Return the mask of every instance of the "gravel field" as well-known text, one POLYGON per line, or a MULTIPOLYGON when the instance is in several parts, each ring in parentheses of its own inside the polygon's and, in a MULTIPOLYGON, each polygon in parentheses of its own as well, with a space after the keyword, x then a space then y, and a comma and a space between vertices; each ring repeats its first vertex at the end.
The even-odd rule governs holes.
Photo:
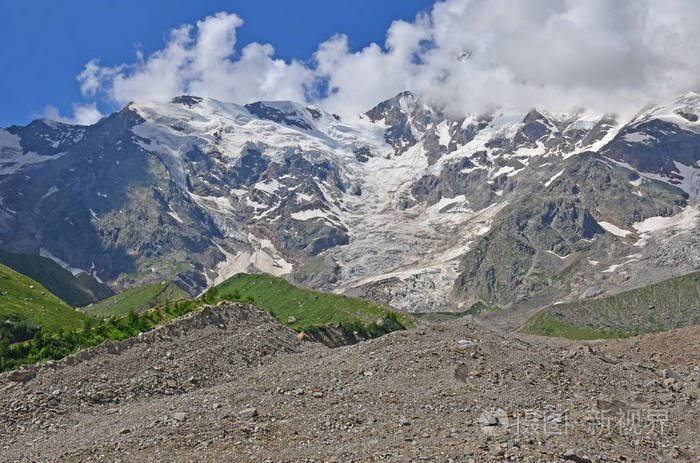
POLYGON ((102 345, 58 362, 0 375, 0 460, 4 462, 55 461, 146 462, 232 461, 307 462, 437 461, 444 462, 524 461, 529 462, 700 461, 700 327, 616 341, 584 343, 519 335, 500 335, 465 320, 419 324, 417 328, 338 349, 300 340, 297 334, 274 321, 268 314, 246 304, 224 303, 189 314, 135 339, 102 345))

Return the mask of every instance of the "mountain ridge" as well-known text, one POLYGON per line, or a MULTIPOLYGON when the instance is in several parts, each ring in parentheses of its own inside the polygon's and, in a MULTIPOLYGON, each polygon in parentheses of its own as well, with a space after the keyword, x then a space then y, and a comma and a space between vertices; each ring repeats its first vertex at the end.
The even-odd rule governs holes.
POLYGON ((700 125, 692 118, 700 112, 700 97, 692 93, 642 111, 629 121, 583 111, 565 115, 535 109, 528 112, 500 109, 488 114, 471 114, 455 120, 425 104, 409 92, 402 92, 349 122, 313 106, 287 102, 258 102, 243 106, 185 95, 165 104, 135 103, 89 127, 38 121, 0 131, 0 248, 16 252, 47 253, 76 268, 85 268, 117 290, 171 279, 195 294, 237 272, 262 271, 314 288, 367 297, 410 311, 436 311, 467 306, 476 300, 500 305, 541 304, 617 290, 618 286, 695 270, 700 264, 692 246, 686 256, 669 236, 690 245, 698 241, 691 228, 698 220, 700 125), (669 226, 642 232, 634 226, 653 219, 669 226), (691 226, 674 224, 662 219, 685 214, 691 226), (615 265, 626 273, 623 282, 604 272, 615 265), (522 261, 517 273, 506 277, 501 267, 522 261), (573 251, 578 270, 559 257, 573 251), (475 250, 504 258, 475 259, 475 250), (668 265, 668 254, 681 258, 678 266, 668 265), (501 287, 503 278, 515 281, 514 287, 501 287), (522 243, 508 252, 509 243, 522 243))

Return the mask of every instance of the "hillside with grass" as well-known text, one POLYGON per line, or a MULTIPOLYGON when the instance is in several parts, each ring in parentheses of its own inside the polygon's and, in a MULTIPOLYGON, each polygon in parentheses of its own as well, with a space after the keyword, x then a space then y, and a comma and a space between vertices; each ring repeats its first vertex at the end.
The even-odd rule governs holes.
POLYGON ((0 263, 35 280, 68 304, 74 307, 82 306, 108 297, 114 294, 109 287, 97 281, 91 276, 86 273, 75 275, 50 259, 36 255, 16 254, 0 250, 0 263))
MULTIPOLYGON (((411 318, 373 303, 359 299, 298 288, 282 279, 262 274, 239 274, 219 285, 211 288, 198 298, 181 298, 184 292, 172 283, 161 283, 128 290, 90 307, 93 313, 104 316, 111 311, 109 318, 95 318, 72 309, 63 302, 63 308, 71 310, 80 317, 73 323, 63 325, 61 330, 44 329, 33 333, 33 338, 26 342, 14 344, 0 343, 0 371, 14 369, 24 364, 59 359, 80 349, 95 346, 106 340, 116 341, 132 337, 208 304, 214 305, 222 301, 236 301, 249 303, 265 310, 282 323, 298 332, 305 332, 311 340, 323 342, 329 340, 329 332, 341 333, 331 341, 356 342, 363 338, 377 337, 392 331, 405 329, 413 325, 411 318)), ((29 297, 29 290, 41 290, 39 285, 28 278, 8 269, 11 274, 7 277, 14 287, 13 294, 19 294, 20 289, 29 297)), ((63 314, 64 320, 68 320, 68 314, 63 314)))
POLYGON ((521 328, 521 332, 540 335, 564 337, 574 339, 596 339, 635 336, 639 334, 669 330, 691 325, 700 324, 700 271, 683 276, 669 279, 656 284, 624 292, 607 297, 554 305, 546 308, 533 315, 521 328))
MULTIPOLYGON (((294 286, 283 279, 264 274, 239 274, 208 290, 205 296, 210 298, 247 301, 267 311, 279 321, 297 331, 311 331, 316 328, 328 325, 335 325, 355 330, 362 329, 374 330, 380 318, 385 324, 393 321, 397 324, 388 330, 402 329, 412 325, 411 319, 407 315, 393 312, 384 307, 371 302, 356 298, 304 289, 294 286)), ((380 330, 377 335, 384 333, 380 330)))
POLYGON ((62 329, 72 329, 82 327, 91 317, 74 309, 34 280, 7 267, 0 264, 0 337, 8 339, 12 342, 24 340, 31 337, 40 329, 50 332, 62 329))
POLYGON ((444 321, 453 320, 469 316, 477 316, 497 312, 503 310, 501 307, 495 306, 488 306, 480 301, 471 306, 469 309, 463 311, 453 312, 446 312, 442 311, 434 312, 415 312, 411 314, 417 318, 430 321, 444 321))
POLYGON ((172 282, 163 282, 149 285, 140 286, 126 290, 108 298, 81 308, 82 311, 97 316, 109 317, 110 316, 127 314, 131 311, 140 312, 168 302, 174 302, 189 298, 189 295, 172 282))

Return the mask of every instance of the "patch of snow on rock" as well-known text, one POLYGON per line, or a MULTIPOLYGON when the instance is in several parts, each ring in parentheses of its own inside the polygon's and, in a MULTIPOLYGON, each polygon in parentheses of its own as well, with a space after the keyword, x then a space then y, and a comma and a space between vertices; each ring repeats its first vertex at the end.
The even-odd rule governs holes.
POLYGON ((315 218, 324 218, 324 219, 328 218, 328 213, 320 209, 313 209, 311 210, 306 210, 292 213, 291 216, 292 219, 303 221, 309 220, 315 218))
POLYGON ((549 187, 558 177, 562 175, 565 170, 566 169, 563 169, 557 173, 550 178, 544 185, 545 187, 549 187))
POLYGON ((55 256, 45 248, 40 248, 39 256, 50 259, 59 265, 66 270, 70 271, 74 276, 78 275, 82 273, 89 273, 83 269, 77 268, 72 266, 66 262, 55 256))
POLYGON ((678 214, 668 217, 651 217, 641 222, 634 223, 633 226, 639 233, 651 233, 671 228, 686 230, 696 230, 700 229, 700 212, 696 206, 689 205, 678 214))
POLYGON ((266 182, 259 182, 254 185, 255 188, 259 190, 269 194, 273 194, 280 188, 280 184, 276 179, 271 179, 266 182))
POLYGON ((636 143, 640 143, 647 144, 655 139, 653 136, 646 134, 638 132, 634 132, 632 133, 628 133, 624 135, 623 139, 628 142, 636 143))
POLYGON ((611 223, 603 221, 598 221, 598 224, 604 229, 610 233, 616 236, 621 237, 625 237, 633 232, 626 230, 622 229, 611 223))
POLYGON ((44 194, 41 199, 44 199, 50 196, 59 191, 59 187, 58 189, 57 186, 53 185, 55 186, 51 186, 47 192, 47 193, 44 194))

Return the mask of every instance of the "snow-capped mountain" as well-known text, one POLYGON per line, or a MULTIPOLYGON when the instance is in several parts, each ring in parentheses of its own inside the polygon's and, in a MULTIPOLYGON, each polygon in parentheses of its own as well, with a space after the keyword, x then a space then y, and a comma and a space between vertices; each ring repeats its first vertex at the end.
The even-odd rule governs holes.
POLYGON ((73 126, 46 120, 0 130, 0 249, 46 255, 71 268, 85 271, 117 288, 170 278, 195 293, 240 271, 259 271, 285 276, 306 286, 368 297, 416 312, 465 307, 479 300, 488 304, 529 306, 623 289, 699 268, 698 203, 700 184, 700 95, 689 93, 669 103, 643 110, 630 120, 583 111, 567 114, 502 110, 453 118, 404 92, 350 121, 294 102, 259 102, 243 106, 192 96, 181 96, 166 104, 135 103, 91 126, 73 126))

